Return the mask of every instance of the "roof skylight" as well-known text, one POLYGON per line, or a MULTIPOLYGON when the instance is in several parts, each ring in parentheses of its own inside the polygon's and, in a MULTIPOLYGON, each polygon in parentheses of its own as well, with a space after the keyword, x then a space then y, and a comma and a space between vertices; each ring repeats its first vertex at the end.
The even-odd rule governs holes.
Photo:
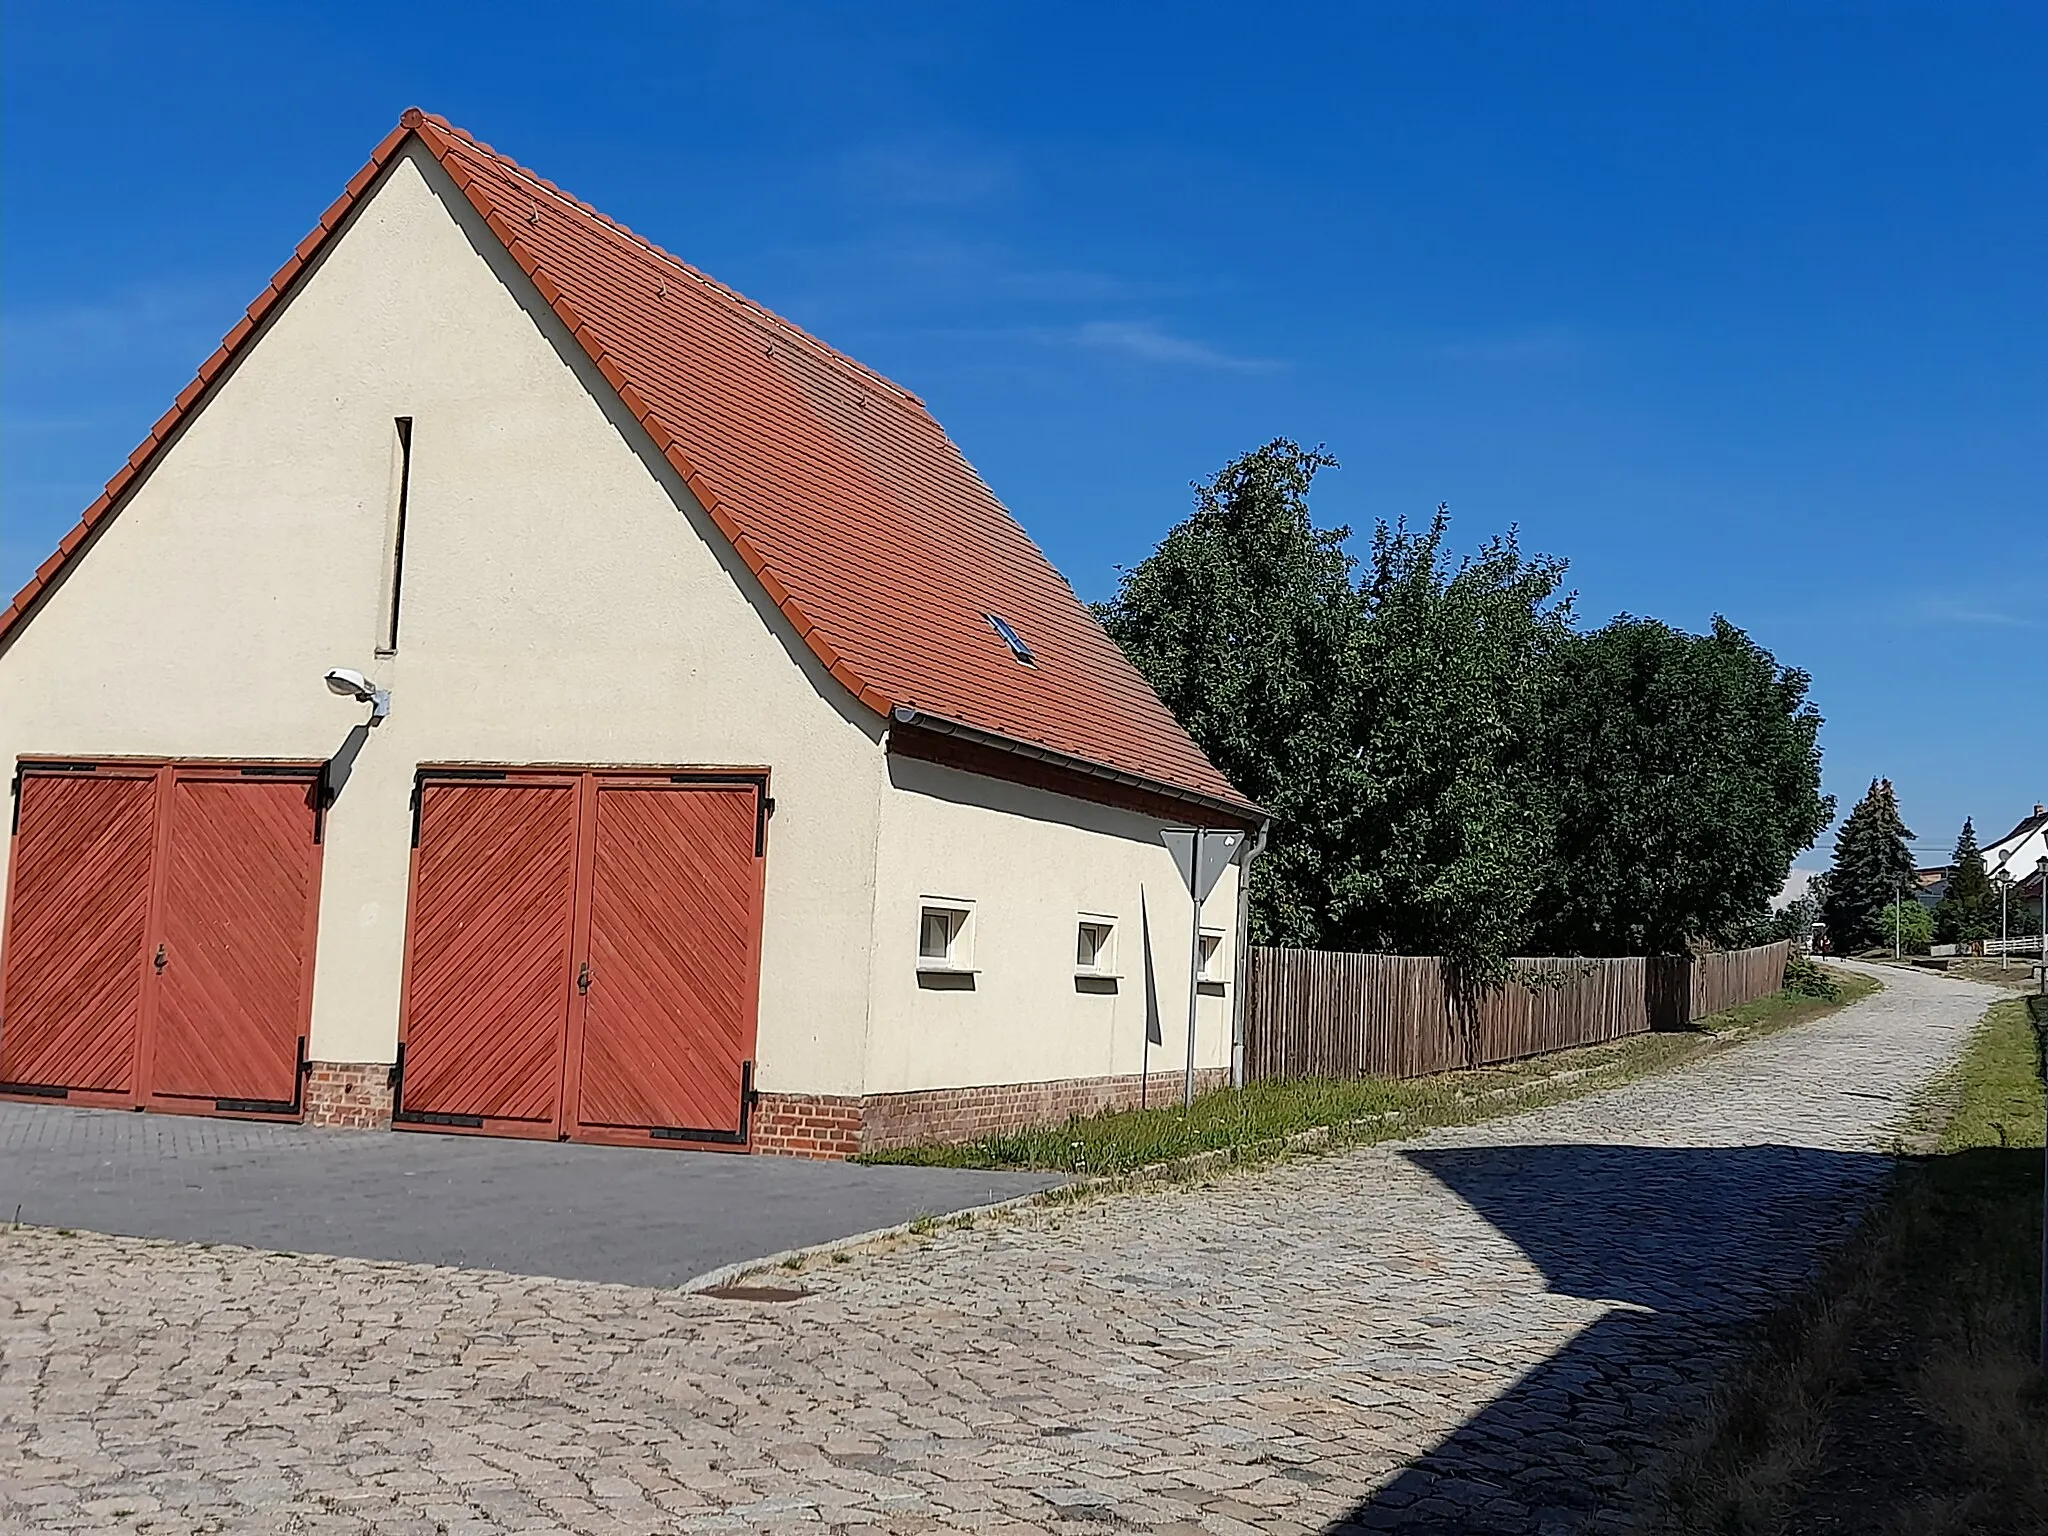
POLYGON ((983 616, 994 631, 1008 646, 1017 660, 1022 664, 1035 666, 1035 657, 1031 649, 1008 621, 999 615, 988 613, 983 616))

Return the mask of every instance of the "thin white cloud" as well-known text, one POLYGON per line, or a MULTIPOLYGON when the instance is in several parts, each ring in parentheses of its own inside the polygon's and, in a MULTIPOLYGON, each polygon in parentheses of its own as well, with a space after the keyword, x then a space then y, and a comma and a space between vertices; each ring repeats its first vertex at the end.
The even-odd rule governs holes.
POLYGON ((1794 866, 1789 872, 1787 879, 1779 894, 1771 903, 1772 910, 1782 910, 1806 895, 1809 879, 1826 872, 1822 868, 1794 866))
POLYGON ((1278 360, 1240 357, 1222 352, 1202 342, 1177 336, 1148 321, 1097 320, 1084 323, 1073 333, 1075 341, 1087 348, 1118 353, 1147 362, 1164 365, 1252 373, 1271 372, 1283 366, 1278 360))
POLYGON ((1960 597, 1950 594, 1930 594, 1922 597, 1918 605, 1918 618, 1924 623, 2031 629, 2040 627, 2040 617, 2025 612, 2021 605, 2005 603, 1995 598, 1988 600, 1981 597, 1960 597))
POLYGON ((848 193, 861 202, 887 207, 921 209, 958 209, 982 205, 1012 193, 1018 181, 1010 162, 990 156, 928 144, 864 146, 847 152, 841 159, 840 178, 848 193))
POLYGON ((1576 333, 1565 327, 1551 325, 1494 337, 1469 339, 1443 344, 1435 349, 1435 355, 1442 361, 1460 364, 1543 367, 1566 365, 1577 361, 1584 353, 1584 343, 1576 333))

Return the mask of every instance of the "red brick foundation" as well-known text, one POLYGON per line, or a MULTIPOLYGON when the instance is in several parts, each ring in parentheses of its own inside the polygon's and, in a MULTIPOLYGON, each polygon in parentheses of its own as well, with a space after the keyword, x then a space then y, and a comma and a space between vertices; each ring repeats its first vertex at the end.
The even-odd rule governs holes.
POLYGON ((751 1148, 753 1152, 842 1161, 859 1153, 862 1145, 862 1101, 853 1097, 763 1092, 758 1095, 751 1123, 751 1148))
MULTIPOLYGON (((967 1142, 1003 1132, 1061 1123, 1108 1109, 1136 1107, 1141 1102, 1141 1076, 1135 1075, 944 1089, 868 1096, 861 1101, 861 1151, 872 1151, 930 1142, 967 1142)), ((1142 1097, 1153 1105, 1179 1103, 1183 1088, 1183 1073, 1152 1073, 1149 1089, 1142 1097)), ((1207 1092, 1228 1082, 1226 1067, 1197 1070, 1197 1092, 1207 1092)))
MULTIPOLYGON (((854 1096, 761 1092, 752 1113, 751 1152, 827 1160, 844 1160, 862 1153, 928 1142, 967 1142, 1009 1131, 1060 1124, 1072 1117, 1139 1105, 1141 1079, 1133 1075, 854 1096)), ((389 1130, 393 1116, 388 1064, 310 1063, 305 1085, 305 1121, 308 1125, 370 1130, 389 1130)), ((1178 1104, 1183 1084, 1180 1072, 1153 1073, 1146 1099, 1153 1104, 1178 1104)), ((1227 1070, 1219 1067, 1197 1072, 1197 1091, 1207 1092, 1227 1082, 1227 1070)))
POLYGON ((309 1062, 304 1088, 305 1123, 309 1125, 370 1130, 391 1128, 393 1101, 389 1064, 309 1062))

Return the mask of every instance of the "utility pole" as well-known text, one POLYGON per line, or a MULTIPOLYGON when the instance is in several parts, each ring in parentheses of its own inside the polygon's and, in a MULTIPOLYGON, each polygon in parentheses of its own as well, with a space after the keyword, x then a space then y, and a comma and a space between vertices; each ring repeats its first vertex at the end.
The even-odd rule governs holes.
POLYGON ((1992 876, 1999 891, 2001 904, 2000 969, 2005 970, 2009 963, 2009 893, 2011 878, 2004 866, 2004 859, 2002 856, 1992 876))
MULTIPOLYGON (((2039 1362, 2043 1372, 2048 1372, 2048 1119, 2044 1119, 2042 1259, 2043 1265, 2040 1313, 2039 1362)), ((2048 1000, 2048 853, 2037 859, 2035 870, 2041 917, 2040 970, 2041 995, 2048 1000)), ((2037 1050, 2037 1061, 2041 1061, 2041 1053, 2037 1050)))
POLYGON ((1895 899, 1894 904, 1895 930, 1894 959, 1902 959, 1902 912, 1903 890, 1902 882, 1895 880, 1895 899))

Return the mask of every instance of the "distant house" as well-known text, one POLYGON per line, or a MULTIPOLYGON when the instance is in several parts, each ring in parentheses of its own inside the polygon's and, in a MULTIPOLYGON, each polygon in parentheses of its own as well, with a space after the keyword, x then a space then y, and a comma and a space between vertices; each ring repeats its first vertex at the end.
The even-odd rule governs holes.
MULTIPOLYGON (((14 781, 0 982, 0 1095, 82 1105, 557 1139, 841 1156, 904 1139, 961 1137, 1136 1099, 1146 1052, 1145 913, 1162 1002, 1199 992, 1195 1065, 1207 1084, 1228 1071, 1241 910, 1238 873, 1263 814, 1209 762, 915 396, 676 259, 440 119, 409 111, 0 620, 0 753, 14 781), (1224 867, 1198 932, 1165 830, 1207 828, 1224 867)), ((1179 1076, 1179 1038, 1150 1064, 1179 1076)))
POLYGON ((1987 871, 1996 879, 2001 870, 2013 879, 2013 893, 2035 899, 2040 897, 2040 881, 2036 872, 2038 861, 2048 853, 2048 806, 2037 803, 2029 814, 2004 836, 1984 846, 1982 852, 1987 871))
POLYGON ((1945 894, 1954 866, 1944 865, 1915 869, 1913 894, 1922 905, 1931 908, 1937 905, 1945 894))

